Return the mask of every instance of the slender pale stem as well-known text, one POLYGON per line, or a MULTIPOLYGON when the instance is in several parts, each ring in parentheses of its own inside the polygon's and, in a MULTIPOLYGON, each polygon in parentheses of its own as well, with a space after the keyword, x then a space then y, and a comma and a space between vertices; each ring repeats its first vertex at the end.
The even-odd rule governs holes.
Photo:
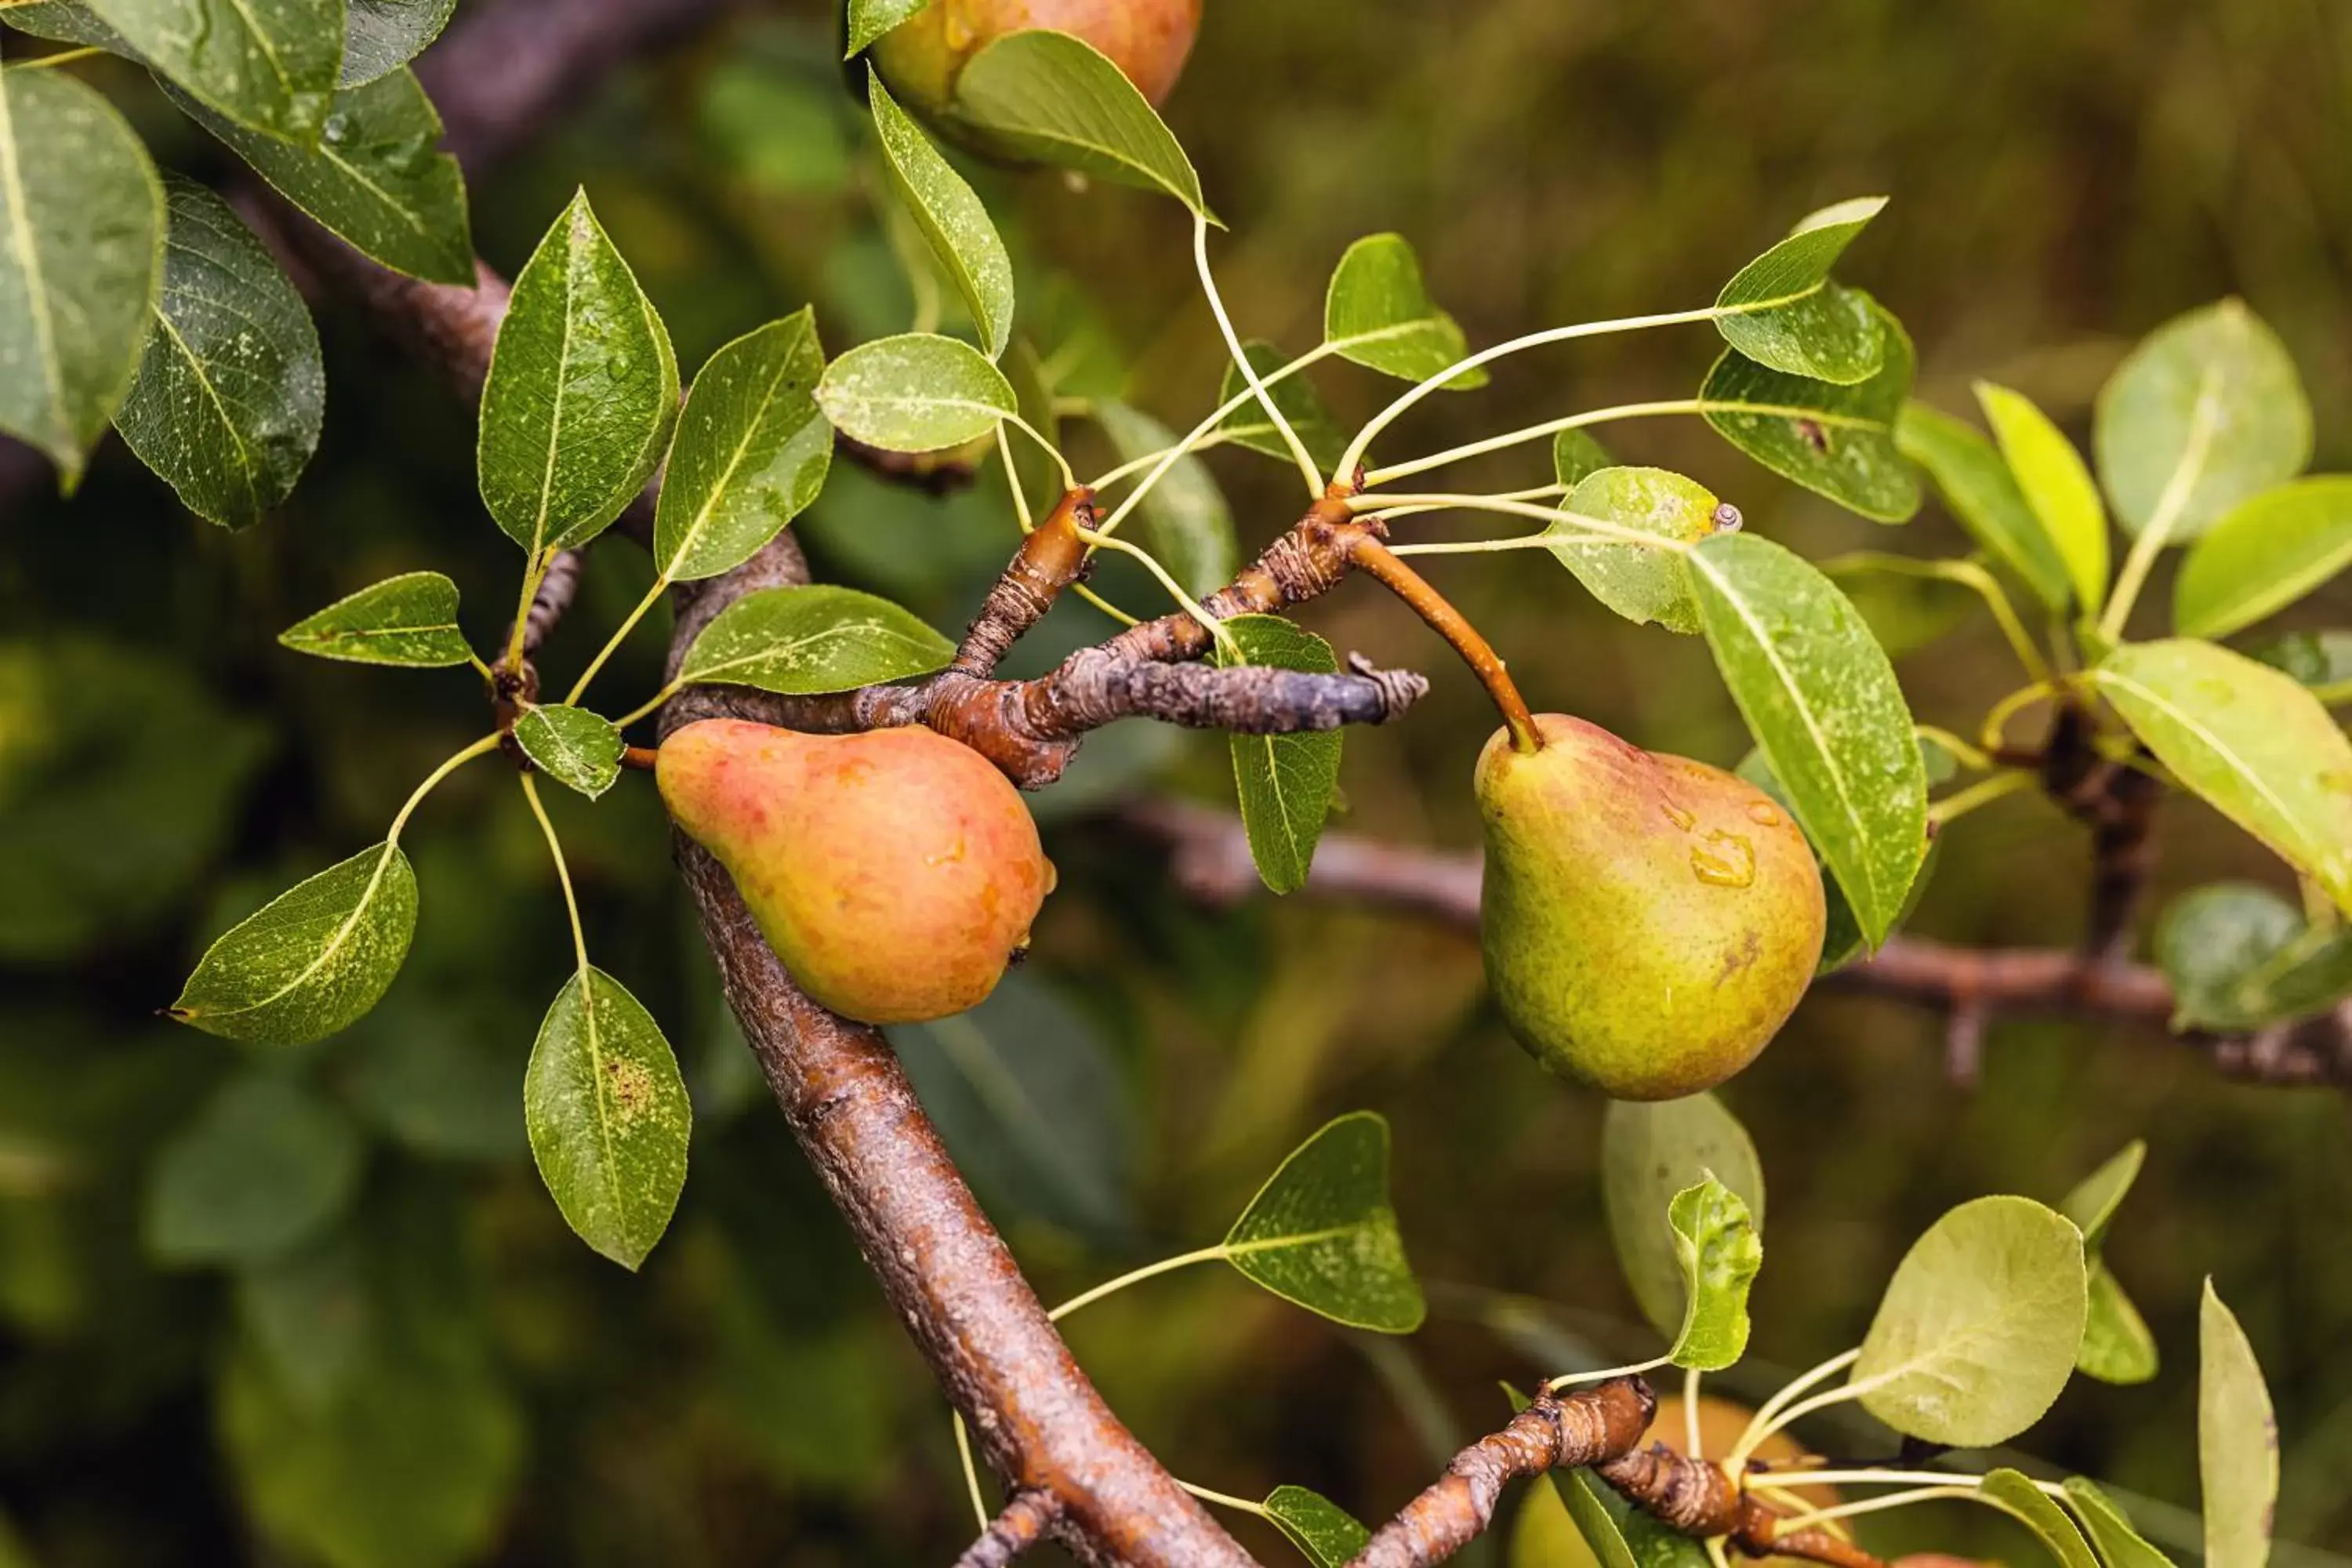
POLYGON ((1781 1519, 1775 1523, 1775 1534, 1788 1534, 1834 1521, 1931 1500, 1949 1499, 1981 1500, 1976 1488, 1965 1485, 1943 1485, 1917 1489, 1821 1509, 1781 1519))
POLYGON ((1685 1369, 1683 1396, 1686 1444, 1685 1454, 1688 1458, 1697 1460, 1704 1459, 1699 1409, 1699 1401, 1702 1374, 1698 1367, 1685 1369))
MULTIPOLYGON (((1486 511, 1571 525, 1596 537, 1650 550, 1679 553, 1690 548, 1684 542, 1601 519, 1497 495, 1417 493, 1402 495, 1360 495, 1350 499, 1349 505, 1357 513, 1374 512, 1386 518, 1392 504, 1429 510, 1445 508, 1486 511)), ((1459 552, 1464 547, 1458 543, 1436 542, 1391 547, 1399 553, 1433 553, 1459 552)), ((1504 548, 1519 548, 1534 542, 1537 536, 1522 536, 1518 540, 1503 542, 1504 548)))
POLYGON ((1671 1364, 1671 1356, 1662 1356, 1643 1363, 1581 1373, 1566 1373, 1547 1380, 1546 1387, 1555 1392, 1563 1388, 1606 1381, 1622 1376, 1642 1375, 1671 1364))
POLYGON ((1183 1490, 1204 1500, 1263 1518, 1270 1517, 1269 1511, 1262 1502, 1219 1492, 1178 1479, 1177 1483, 1183 1490))
POLYGON ((35 69, 58 67, 101 55, 107 51, 95 47, 84 47, 45 55, 24 60, 12 60, 9 65, 11 69, 35 69))
POLYGON ((1994 764, 1990 755, 1949 731, 1937 726, 1924 724, 1914 724, 1915 735, 1920 739, 1930 742, 1947 751, 1963 766, 1973 772, 1989 772, 1994 764))
POLYGON ((438 764, 414 791, 397 813, 386 833, 387 843, 396 844, 408 821, 425 797, 446 778, 467 762, 498 748, 501 737, 492 733, 472 742, 438 764))
POLYGON ((2108 643, 2117 641, 2157 558, 2168 541, 2204 468, 2204 460, 2218 421, 2218 407, 2214 395, 2219 371, 2209 366, 2204 374, 2192 423, 2179 460, 2147 523, 2136 540, 2096 627, 2108 643))
POLYGON ((469 649, 467 656, 467 662, 488 685, 495 686, 496 676, 491 667, 483 661, 478 656, 469 649))
POLYGON ((999 422, 995 428, 995 439, 1020 531, 1025 536, 1033 531, 1035 525, 1014 464, 1010 440, 1003 422, 999 422))
POLYGON ((1712 1568, 1730 1568, 1725 1537, 1711 1536, 1704 1539, 1702 1544, 1708 1557, 1712 1568))
POLYGON ((1127 554, 1141 562, 1185 611, 1204 626, 1220 647, 1233 650, 1232 634, 1194 598, 1150 552, 1125 540, 1108 537, 1097 530, 1077 529, 1078 537, 1092 546, 1127 554))
POLYGON ((1062 478, 1065 492, 1080 488, 1066 458, 1057 447, 1017 413, 1010 413, 1003 416, 1003 420, 1022 431, 1054 460, 1062 478))
POLYGON ((1311 455, 1250 363, 1215 283, 1207 255, 1208 224, 1204 216, 1195 214, 1193 249, 1199 280, 1235 368, 1286 444, 1301 472, 1310 499, 1320 497, 1325 485, 1311 455))
POLYGON ((1070 589, 1076 596, 1109 617, 1126 626, 1132 626, 1141 624, 1139 618, 1126 612, 1111 603, 1089 587, 1082 584, 1072 584, 1070 589))
POLYGON ((565 901, 579 973, 584 985, 590 969, 581 916, 574 889, 558 836, 541 803, 531 773, 524 773, 518 775, 527 802, 547 841, 565 901))
POLYGON ((2016 714, 2039 702, 2054 700, 2060 689, 2053 681, 2042 681, 2021 688, 2000 700, 1988 712, 1980 726, 1979 742, 1986 751, 1998 752, 2004 747, 2006 725, 2016 714))
POLYGON ((1770 1396, 1754 1415, 1727 1459, 1727 1468, 1735 1474, 1764 1439, 1768 1424, 1804 1392, 1851 1365, 1860 1358, 1859 1346, 1827 1360, 1798 1376, 1770 1396))
POLYGON ((1198 453, 1224 444, 1232 438, 1227 432, 1216 431, 1191 443, 1181 443, 1139 455, 1115 467, 1090 482, 1090 488, 1099 493, 1153 467, 1172 454, 1179 458, 1188 452, 1198 453))
MULTIPOLYGON (((1983 1477, 1953 1471, 1906 1470, 1855 1467, 1848 1469, 1824 1469, 1798 1472, 1766 1471, 1759 1473, 1776 1484, 1812 1486, 1839 1485, 1887 1485, 1962 1487, 1973 1489, 1981 1483, 1983 1477)), ((2063 1488, 2056 1483, 2033 1481, 2034 1487, 2051 1496, 2063 1496, 2063 1488)))
POLYGON ((2012 769, 1998 773, 1963 790, 1931 804, 1927 815, 1931 826, 1941 827, 1981 806, 2004 796, 2033 785, 2038 780, 2031 770, 2012 769))
MULTIPOLYGON (((1258 395, 1246 387, 1211 411, 1179 444, 1164 452, 1140 482, 1123 500, 1099 527, 1103 533, 1112 533, 1183 455, 1195 448, 1229 416, 1258 395)), ((1340 342, 1328 341, 1265 375, 1256 384, 1261 388, 1269 387, 1336 353, 1345 344, 1340 342)))
POLYGON ((527 564, 509 642, 502 662, 510 672, 520 671, 523 655, 523 642, 530 613, 539 587, 551 560, 552 552, 541 551, 533 553, 527 564))
POLYGON ((688 682, 681 680, 670 682, 637 708, 614 721, 616 728, 625 730, 653 713, 677 694, 688 682))
POLYGON ((951 1412, 956 1444, 964 1478, 981 1532, 985 1535, 992 1521, 983 1499, 967 1426, 960 1412, 951 1412))
POLYGON ((1735 1469, 1774 1434, 1813 1413, 1862 1396, 1878 1385, 1877 1379, 1849 1383, 1788 1405, 1768 1420, 1759 1415, 1727 1459, 1727 1468, 1735 1469))
POLYGON ((1557 435, 1564 431, 1622 419, 1704 413, 1706 405, 1695 398, 1622 405, 1564 416, 1368 472, 1365 481, 1368 489, 1442 466, 1557 435))
POLYGON ((667 574, 658 574, 647 592, 586 667, 562 700, 566 705, 577 704, 594 677, 659 600, 671 584, 667 574))
POLYGON ((1060 1304, 1047 1314, 1049 1321, 1056 1321, 1083 1308, 1142 1280, 1202 1262, 1223 1260, 1227 1255, 1227 1249, 1223 1244, 1172 1257, 1147 1265, 1093 1288, 1060 1304))
POLYGON ((1843 572, 1874 571, 1925 579, 1947 581, 1968 588, 1981 597, 2030 679, 2040 682, 2049 679, 2049 668, 1997 578, 1974 561, 1932 561, 1865 550, 1819 562, 1820 570, 1834 577, 1843 572))

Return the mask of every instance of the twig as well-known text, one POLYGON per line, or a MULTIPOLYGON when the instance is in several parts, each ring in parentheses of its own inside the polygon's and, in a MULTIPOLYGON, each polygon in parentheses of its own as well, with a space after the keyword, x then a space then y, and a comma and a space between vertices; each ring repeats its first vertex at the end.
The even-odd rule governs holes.
POLYGON ((955 1568, 1003 1568, 1033 1547, 1061 1515, 1062 1504, 1052 1492, 1025 1488, 1013 1495, 982 1536, 959 1558, 955 1568))

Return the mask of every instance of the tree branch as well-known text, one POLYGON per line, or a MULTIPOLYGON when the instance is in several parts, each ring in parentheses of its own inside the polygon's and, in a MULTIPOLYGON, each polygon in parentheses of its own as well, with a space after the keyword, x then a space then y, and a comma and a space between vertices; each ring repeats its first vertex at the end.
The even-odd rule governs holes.
POLYGON ((1060 1517, 1063 1510, 1059 1499, 1050 1492, 1025 1488, 1014 1493, 981 1537, 959 1558, 955 1568, 1003 1568, 1030 1549, 1060 1517))

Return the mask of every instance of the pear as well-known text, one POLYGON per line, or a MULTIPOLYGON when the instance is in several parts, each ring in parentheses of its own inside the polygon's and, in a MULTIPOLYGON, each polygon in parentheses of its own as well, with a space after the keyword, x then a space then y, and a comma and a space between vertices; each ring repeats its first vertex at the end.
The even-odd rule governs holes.
POLYGON ((1020 949, 1055 877, 1026 805, 1003 773, 971 749, 924 728, 903 728, 826 737, 734 720, 705 720, 680 728, 659 747, 656 770, 659 790, 677 825, 725 865, 762 934, 800 986, 817 1002, 854 1020, 873 1024, 916 1022, 958 1014, 985 999, 1020 949))
POLYGON ((1761 1052, 1814 977, 1825 931, 1824 892, 1814 856, 1801 830, 1770 797, 1728 773, 1689 759, 1650 753, 1591 723, 1559 714, 1535 716, 1540 748, 1520 752, 1502 731, 1485 747, 1475 775, 1486 846, 1481 940, 1488 981, 1511 1031, 1548 1069, 1622 1100, 1665 1100, 1696 1093, 1732 1077, 1761 1052))
POLYGON ((951 104, 957 79, 972 56, 1003 34, 1024 29, 1050 29, 1076 35, 1107 57, 1155 106, 1164 100, 1179 78, 1199 26, 1202 0, 932 0, 931 4, 875 42, 872 58, 887 86, 896 98, 934 119, 945 113, 951 104))

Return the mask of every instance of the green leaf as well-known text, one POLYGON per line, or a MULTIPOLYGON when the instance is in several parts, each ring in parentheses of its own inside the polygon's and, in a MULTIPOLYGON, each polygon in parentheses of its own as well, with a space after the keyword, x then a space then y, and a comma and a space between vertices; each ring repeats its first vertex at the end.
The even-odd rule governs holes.
POLYGON ((1336 1118, 1292 1152, 1258 1192, 1223 1239, 1223 1256, 1238 1271, 1274 1294, 1345 1325, 1390 1333, 1408 1333, 1420 1327, 1427 1309, 1406 1257, 1388 1194, 1390 1133, 1384 1118, 1360 1110, 1336 1118))
POLYGON ((117 32, 90 11, 86 0, 19 0, 0 9, 0 23, 27 36, 104 49, 135 61, 139 53, 117 32))
MULTIPOLYGON (((1303 373, 1293 373, 1265 389, 1301 441, 1318 469, 1328 475, 1343 458, 1349 437, 1335 422, 1303 373)), ((1287 463, 1293 459, 1290 447, 1255 396, 1232 412, 1216 428, 1226 440, 1287 463)), ((1270 342, 1255 340, 1244 343, 1244 354, 1261 383, 1289 363, 1289 358, 1270 342)), ((1239 366, 1228 363, 1217 397, 1220 406, 1244 394, 1247 384, 1239 366)))
POLYGON ((2209 1277, 2201 1298, 2199 1440, 2204 1527, 2204 1563, 2208 1568, 2263 1568, 2268 1558, 2279 1478, 2277 1427, 2272 1404, 2260 1365, 2237 1319, 2218 1296, 2209 1277))
POLYGON ((855 57, 880 37, 924 10, 932 0, 847 0, 845 59, 855 57))
POLYGON ((2129 1385, 2149 1382, 2159 1369, 2159 1355, 2154 1337, 2137 1310, 2103 1260, 2093 1263, 2088 1276, 2088 1304, 2084 1341, 2077 1356, 2077 1369, 2087 1375, 2110 1384, 2129 1385))
POLYGON ((2108 1568, 2174 1568, 2171 1560, 2140 1536, 2133 1528, 2119 1508, 2092 1482, 2083 1477, 2070 1477, 2062 1483, 2068 1501, 2108 1568))
POLYGON ((1890 658, 1898 658, 1937 641, 1958 626, 1986 601, 1969 586, 1948 576, 1927 574, 1916 569, 1926 563, 1914 557, 1863 551, 1822 561, 1818 565, 1851 601, 1890 658))
POLYGON ((533 1047, 525 1078, 526 1122, 535 1163, 566 1221, 593 1250, 634 1271, 666 1230, 685 1181, 691 1107, 671 1048, 652 1017, 626 989, 602 970, 585 965, 567 981, 545 1016, 533 1047))
POLYGON ((1342 1568, 1355 1558, 1370 1540, 1370 1530, 1332 1501, 1307 1489, 1292 1485, 1277 1486, 1263 1501, 1266 1515, 1318 1568, 1342 1568))
POLYGON ((2100 691, 2176 778, 2322 887, 2339 907, 2352 912, 2352 744, 2311 692, 2275 669, 2210 643, 2177 639, 2119 647, 2091 673, 2100 691))
POLYGON ((2109 571, 2109 551, 2105 511, 2095 485, 2075 447, 2036 405, 2021 394, 1982 381, 1976 385, 1977 395, 2020 491, 2062 562, 2085 615, 2095 615, 2105 600, 2109 571))
POLYGON ((744 595, 711 622, 695 640, 677 677, 685 684, 727 683, 790 695, 837 691, 930 673, 945 667, 954 656, 955 646, 906 609, 877 596, 832 584, 774 588, 744 595))
POLYGON ((413 60, 438 37, 455 11, 457 0, 348 0, 348 18, 340 78, 341 87, 357 87, 380 79, 413 60))
POLYGON ((17 68, 0 72, 0 429, 43 451, 57 467, 68 494, 78 486, 87 457, 129 386, 142 353, 162 271, 166 219, 163 190, 142 142, 103 96, 61 71, 17 68))
POLYGON ((417 572, 397 575, 368 586, 296 623, 279 635, 278 643, 293 650, 331 659, 367 664, 437 668, 464 664, 473 656, 457 624, 459 591, 451 580, 439 573, 417 572))
POLYGON ((206 952, 167 1016, 215 1035, 257 1045, 297 1046, 338 1033, 369 1011, 387 990, 406 955, 417 912, 415 873, 397 844, 387 840, 299 883, 220 937, 206 952))
POLYGON ((753 555, 818 497, 829 471, 834 437, 812 394, 825 366, 811 308, 739 337, 714 353, 696 376, 678 422, 656 509, 654 552, 656 567, 670 581, 694 581, 725 573, 753 555))
POLYGON ((274 1072, 253 1071, 232 1080, 162 1148, 149 1181, 143 1234, 151 1255, 166 1265, 236 1265, 258 1263, 284 1255, 319 1232, 344 1210, 357 1186, 363 1143, 342 1113, 296 1082, 274 1072))
POLYGON ((2145 1141, 2134 1140, 2074 1186, 2061 1201, 2059 1210, 2081 1230, 2086 1247, 2098 1247, 2116 1210, 2129 1192, 2144 1164, 2147 1152, 2145 1141))
POLYGON ((868 66, 868 103, 894 189, 929 245, 937 262, 962 297, 979 331, 983 351, 992 361, 1001 356, 1009 342, 1014 308, 1013 275, 1009 257, 984 205, 905 110, 891 98, 878 73, 868 66))
POLYGON ((1902 1434, 1952 1447, 1979 1447, 2003 1443, 2032 1426, 2053 1404, 2073 1372, 2084 1333, 2087 1286, 2081 1235, 2065 1216, 2021 1196, 1990 1196, 1966 1203, 1944 1215, 1908 1251, 1883 1297, 1850 1378, 1865 1409, 1902 1434))
POLYGON ((1728 349, 1710 369, 1699 393, 1704 417, 1726 440, 1768 468, 1867 518, 1885 522, 1905 522, 1916 511, 1920 500, 1916 478, 1896 447, 1893 432, 1914 378, 1915 360, 1910 338, 1892 315, 1856 290, 1874 312, 1884 336, 1884 361, 1874 374, 1856 384, 1842 385, 1780 372, 1728 349))
POLYGON ((2256 660, 2282 670, 2310 689, 2326 704, 2333 706, 2352 700, 2352 630, 2331 629, 2283 635, 2248 651, 2256 660))
POLYGON ((1735 532, 1705 539, 1687 556, 1705 631, 1722 676, 1800 821, 1844 891, 1869 946, 1876 947, 1898 920, 1927 851, 1927 782, 1910 714, 1889 662, 1853 605, 1819 570, 1776 542, 1735 532))
POLYGON ((2073 580, 2067 566, 1995 445, 1971 426, 1915 400, 1905 403, 1895 428, 1896 443, 1903 455, 1926 469, 1950 512, 1975 542, 2020 579, 2053 612, 2063 611, 2073 596, 2073 580))
POLYGON ((1979 1496, 2022 1523, 2048 1548, 2063 1568, 2101 1568, 2087 1542, 2066 1513, 2023 1474, 2011 1468, 1997 1468, 1988 1473, 1979 1484, 1979 1496))
POLYGON ((1024 28, 998 36, 967 63, 956 79, 951 111, 957 122, 980 143, 1000 155, 1030 159, 1171 195, 1202 217, 1215 221, 1202 196, 1199 178, 1182 148, 1147 100, 1111 61, 1086 42, 1066 33, 1024 28))
POLYGON ((2266 617, 2310 594, 2352 564, 2352 477, 2326 476, 2293 481, 2246 499, 2215 522, 2186 557, 2175 584, 2174 628, 2182 636, 2219 637, 2266 617))
POLYGON ((1667 1217, 1685 1302, 1683 1320, 1669 1352, 1675 1365, 1689 1370, 1720 1372, 1737 1363, 1744 1353, 1749 1332, 1748 1293, 1763 1259, 1760 1238, 1746 1203, 1710 1173, 1706 1181, 1677 1193, 1669 1206, 1667 1217))
MULTIPOLYGON (((1384 233, 1360 238, 1345 250, 1328 285, 1325 310, 1325 336, 1343 359, 1416 384, 1444 373, 1468 354, 1466 340, 1455 319, 1434 304, 1427 292, 1416 254, 1402 235, 1384 233)), ((1451 390, 1472 390, 1486 384, 1490 377, 1483 367, 1472 367, 1444 383, 1451 390)))
MULTIPOLYGON (((1196 455, 1186 453, 1143 499, 1140 509, 1151 552, 1189 592, 1202 598, 1226 585, 1238 567, 1238 549, 1232 512, 1208 468, 1196 455)), ((1114 400, 1097 400, 1093 416, 1124 462, 1175 445, 1177 437, 1163 425, 1131 406, 1114 400)))
POLYGON ((1622 1272, 1643 1316, 1663 1335, 1674 1340, 1686 1317, 1685 1279, 1668 1211, 1677 1194, 1694 1184, 1714 1178, 1744 1203, 1752 1228, 1760 1234, 1765 1210, 1765 1184, 1759 1160, 1746 1131, 1712 1094, 1661 1102, 1611 1101, 1604 1116, 1601 1147, 1602 1193, 1610 1233, 1622 1272))
MULTIPOLYGON (((1818 973, 1825 974, 1835 972, 1866 954, 1868 946, 1851 903, 1834 874, 1822 863, 1825 905, 1824 941, 1818 973)), ((1795 814, 1786 794, 1760 751, 1751 751, 1734 772, 1795 814)), ((1941 839, 1932 838, 1895 924, 1898 929, 1910 919, 1932 879, 1941 853, 1941 839)), ((1918 748, 1928 784, 1932 787, 1950 779, 1958 764, 1941 747, 1923 738, 1918 741, 1918 748)), ((1821 858, 1819 846, 1813 846, 1817 860, 1821 858)))
POLYGON ((1864 226, 1887 205, 1885 196, 1848 199, 1807 216, 1785 238, 1745 267, 1721 289, 1717 305, 1716 324, 1724 340, 1748 359, 1790 374, 1844 384, 1867 381, 1884 363, 1885 336, 1879 315, 1867 296, 1830 280, 1829 270, 1864 226))
MULTIPOLYGON (((1234 734, 1229 737, 1240 809, 1255 865, 1267 888, 1280 895, 1303 888, 1336 792, 1344 737, 1334 731, 1272 735, 1234 734)), ((1223 623, 1242 649, 1239 662, 1221 654, 1219 662, 1329 673, 1338 671, 1339 662, 1328 642, 1281 616, 1243 614, 1223 623)))
POLYGON ((1581 428, 1569 428, 1556 434, 1553 444, 1553 462, 1556 479, 1565 491, 1571 491, 1589 475, 1613 465, 1614 460, 1602 445, 1581 428))
POLYGON ((2240 1032, 2312 1014, 2352 993, 2352 931, 2311 926, 2302 910, 2263 887, 2225 882, 2195 889, 2169 906, 2158 930, 2155 951, 2175 993, 2174 1027, 2240 1032))
POLYGON ((1655 622, 1674 632, 1698 633, 1702 622, 1682 552, 1601 537, 1578 524, 1585 517, 1688 545, 1723 528, 1716 495, 1683 475, 1654 468, 1604 467, 1583 476, 1561 503, 1562 517, 1545 529, 1546 548, 1604 605, 1634 623, 1655 622))
POLYGON ((2195 539, 2239 503, 2302 472, 2312 449, 2312 417, 2294 363, 2271 330, 2239 300, 2230 299, 2177 318, 2145 339, 2113 374, 2097 398, 2094 436, 2099 471, 2124 530, 2137 536, 2160 519, 2169 542, 2195 539))
POLYGON ((336 90, 318 145, 306 148, 237 126, 179 94, 172 95, 182 109, 239 155, 289 201, 358 249, 390 268, 426 280, 471 288, 477 278, 463 178, 455 159, 436 150, 443 123, 411 71, 403 67, 363 85, 336 90))
POLYGON ((1094 1021, 1051 987, 1018 971, 1007 973, 987 999, 965 1014, 890 1030, 891 1040, 953 1158, 992 1213, 1031 1215, 1081 1237, 1105 1240, 1128 1238, 1133 1227, 1137 1116, 1118 1061, 1094 1021))
POLYGON ((198 100, 237 125, 303 147, 320 142, 340 73, 346 23, 345 0, 87 0, 89 9, 135 49, 141 59, 198 100))
POLYGON ((677 414, 678 375, 667 332, 627 265, 599 225, 583 190, 557 219, 515 281, 482 395, 478 459, 481 493, 493 520, 533 557, 587 542, 618 517, 659 466, 677 414))
POLYGON ((173 488, 185 506, 212 521, 235 530, 251 525, 289 495, 317 446, 324 412, 324 372, 319 340, 304 302, 268 251, 217 195, 174 175, 168 180, 169 228, 161 295, 135 378, 113 421, 136 456, 173 488))
POLYGON ((619 729, 600 714, 567 703, 533 706, 515 724, 511 733, 518 746, 540 772, 591 799, 599 798, 617 781, 625 743, 619 729))
POLYGON ((1017 408, 1013 391, 1002 372, 972 347, 954 339, 929 333, 909 333, 863 343, 827 365, 815 389, 815 401, 835 426, 854 439, 890 451, 926 452, 959 446, 987 434, 1017 408))
MULTIPOLYGON (((1571 1469, 1561 1486, 1566 1517, 1601 1568, 1640 1568, 1618 1520, 1586 1468, 1571 1469)), ((1541 1563, 1522 1564, 1514 1559, 1509 1568, 1544 1568, 1541 1563)))

